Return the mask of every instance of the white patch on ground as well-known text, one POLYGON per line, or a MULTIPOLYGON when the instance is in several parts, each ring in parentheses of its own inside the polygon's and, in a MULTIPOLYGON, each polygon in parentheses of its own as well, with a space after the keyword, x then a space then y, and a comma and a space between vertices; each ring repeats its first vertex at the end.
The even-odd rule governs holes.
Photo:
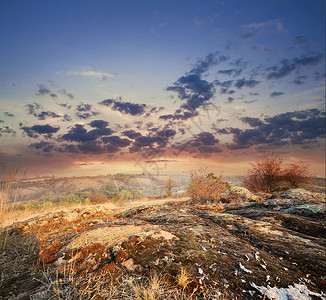
POLYGON ((252 273, 252 271, 244 267, 241 263, 240 261, 239 264, 240 269, 247 273, 252 273))
POLYGON ((309 296, 315 296, 319 297, 324 300, 326 300, 326 296, 311 291, 303 284, 298 284, 290 285, 286 288, 271 287, 269 286, 266 287, 262 286, 258 286, 254 283, 251 283, 251 286, 267 297, 268 299, 281 300, 290 300, 288 299, 297 300, 309 300, 312 298, 309 296))

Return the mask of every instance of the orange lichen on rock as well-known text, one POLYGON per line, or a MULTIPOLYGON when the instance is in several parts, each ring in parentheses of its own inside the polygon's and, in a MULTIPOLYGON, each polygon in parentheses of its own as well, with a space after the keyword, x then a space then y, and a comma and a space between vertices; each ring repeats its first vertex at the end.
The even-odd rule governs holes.
POLYGON ((57 252, 60 247, 62 247, 62 244, 60 243, 56 243, 50 246, 51 247, 41 249, 39 256, 39 262, 43 264, 48 264, 54 262, 57 257, 57 252))

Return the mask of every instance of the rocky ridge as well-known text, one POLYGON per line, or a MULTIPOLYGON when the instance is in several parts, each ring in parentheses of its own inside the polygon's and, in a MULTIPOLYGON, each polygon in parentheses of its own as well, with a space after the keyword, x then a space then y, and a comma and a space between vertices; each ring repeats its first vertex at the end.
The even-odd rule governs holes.
MULTIPOLYGON (((326 299, 326 223, 325 200, 322 196, 309 194, 301 191, 293 191, 280 195, 284 198, 267 199, 259 195, 257 202, 193 204, 188 201, 174 202, 158 205, 144 205, 124 210, 114 211, 101 206, 93 206, 70 210, 54 212, 19 223, 8 228, 8 245, 13 245, 0 254, 0 264, 2 268, 0 286, 0 299, 48 299, 64 292, 68 288, 65 284, 55 286, 62 290, 54 293, 44 279, 44 271, 48 274, 48 278, 55 276, 57 281, 64 280, 67 273, 76 278, 86 277, 92 274, 114 284, 122 276, 131 276, 140 280, 159 274, 168 284, 178 286, 178 279, 182 270, 187 270, 188 281, 180 287, 188 295, 202 299, 226 299, 317 299, 326 299), (204 291, 211 290, 210 297, 204 291)), ((166 295, 159 299, 176 299, 166 295)))

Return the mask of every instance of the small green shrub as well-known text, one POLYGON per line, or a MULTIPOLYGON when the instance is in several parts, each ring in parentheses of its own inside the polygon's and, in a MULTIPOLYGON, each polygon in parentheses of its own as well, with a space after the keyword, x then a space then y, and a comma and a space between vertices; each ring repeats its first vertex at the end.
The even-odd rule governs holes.
POLYGON ((226 191, 229 186, 227 182, 223 181, 223 177, 222 174, 215 176, 214 173, 207 173, 205 169, 198 169, 200 170, 190 172, 190 177, 191 181, 187 191, 193 202, 220 202, 220 195, 226 191))

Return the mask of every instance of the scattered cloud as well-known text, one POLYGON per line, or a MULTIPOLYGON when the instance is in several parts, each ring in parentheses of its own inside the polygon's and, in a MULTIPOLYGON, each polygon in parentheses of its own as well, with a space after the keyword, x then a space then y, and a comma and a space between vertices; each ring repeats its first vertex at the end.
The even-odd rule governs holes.
POLYGON ((303 75, 296 77, 294 81, 292 82, 297 85, 301 85, 304 84, 304 81, 302 80, 307 79, 307 76, 303 75))
POLYGON ((11 113, 7 112, 4 112, 4 116, 7 117, 15 117, 15 115, 11 113))
POLYGON ((74 95, 70 93, 67 92, 66 89, 62 89, 58 91, 59 93, 68 97, 71 99, 74 99, 74 95))
POLYGON ((275 91, 271 93, 270 92, 270 97, 274 97, 272 98, 278 97, 284 94, 284 92, 275 91))
POLYGON ((33 103, 31 104, 27 104, 26 103, 25 108, 28 114, 33 116, 37 118, 39 120, 44 120, 48 118, 59 118, 63 116, 57 114, 57 113, 49 111, 43 111, 39 112, 37 111, 43 109, 43 107, 41 104, 37 103, 33 103))
POLYGON ((229 127, 220 129, 216 129, 216 133, 231 135, 233 136, 233 143, 228 145, 228 149, 245 149, 254 146, 277 146, 277 147, 291 144, 298 145, 308 145, 316 142, 316 139, 325 137, 325 112, 315 109, 306 110, 284 113, 262 119, 247 117, 241 118, 242 122, 252 127, 249 129, 244 129, 229 127))
POLYGON ((76 108, 76 116, 81 119, 88 119, 99 114, 98 112, 92 111, 92 105, 90 104, 80 103, 76 108))
POLYGON ((70 71, 65 74, 70 75, 72 75, 86 77, 96 78, 103 81, 107 80, 108 78, 117 79, 119 75, 118 73, 111 73, 100 71, 94 71, 91 70, 87 71, 70 71))
POLYGON ((120 97, 115 100, 113 99, 108 99, 104 100, 98 103, 105 106, 111 107, 112 110, 121 112, 121 113, 135 116, 142 115, 145 113, 147 108, 148 108, 146 104, 140 104, 122 101, 121 97, 120 97))
POLYGON ((49 138, 52 138, 53 134, 59 131, 60 127, 58 126, 52 126, 48 124, 44 125, 33 125, 32 127, 28 127, 26 126, 20 128, 28 135, 26 136, 28 136, 32 138, 38 138, 40 134, 41 135, 44 135, 49 138))
POLYGON ((282 23, 278 20, 273 20, 271 21, 264 22, 258 23, 254 23, 246 25, 242 25, 241 28, 244 32, 242 36, 243 39, 246 40, 254 38, 257 35, 261 33, 267 28, 276 28, 277 31, 283 31, 284 29, 282 23))
POLYGON ((260 82, 261 81, 252 80, 254 79, 247 80, 244 78, 240 79, 238 79, 234 84, 234 86, 238 88, 239 89, 241 89, 243 87, 253 88, 259 84, 260 82))
POLYGON ((167 87, 166 90, 176 92, 179 99, 183 102, 178 110, 176 110, 174 114, 161 115, 159 118, 162 120, 186 120, 198 116, 198 108, 207 106, 209 102, 214 96, 216 91, 215 88, 216 82, 209 82, 201 78, 203 74, 207 72, 209 68, 226 61, 229 58, 217 52, 208 54, 204 59, 199 59, 190 72, 180 78, 172 85, 167 87))
POLYGON ((279 65, 275 65, 266 69, 266 71, 272 71, 267 74, 266 78, 267 80, 276 79, 280 79, 290 74, 295 71, 299 72, 301 67, 305 67, 319 65, 317 64, 321 63, 324 56, 322 53, 318 53, 314 54, 304 55, 299 58, 294 58, 290 60, 288 59, 283 59, 281 60, 279 65))

